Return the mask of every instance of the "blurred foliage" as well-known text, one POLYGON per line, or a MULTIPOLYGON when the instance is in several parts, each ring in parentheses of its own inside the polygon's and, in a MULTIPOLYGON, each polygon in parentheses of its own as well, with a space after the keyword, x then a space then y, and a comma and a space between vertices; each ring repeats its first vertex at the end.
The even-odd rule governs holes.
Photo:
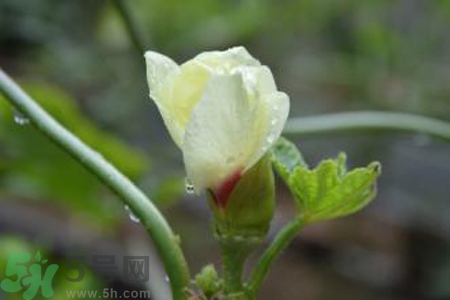
MULTIPOLYGON (((450 6, 444 1, 419 2, 415 1, 393 2, 384 0, 342 1, 333 4, 325 0, 257 1, 253 0, 239 1, 200 0, 188 1, 150 1, 136 0, 131 6, 140 23, 147 39, 151 38, 152 48, 169 54, 182 60, 202 50, 228 47, 229 45, 244 44, 257 56, 274 68, 282 85, 293 97, 293 115, 312 113, 329 109, 336 110, 371 109, 397 110, 428 114, 447 119, 450 115, 449 102, 450 90, 445 78, 449 76, 447 55, 450 50, 450 38, 445 29, 450 26, 450 6)), ((122 41, 115 46, 129 44, 124 29, 118 30, 121 24, 114 9, 110 6, 102 11, 101 18, 100 35, 108 40, 122 41)))
MULTIPOLYGON (((21 118, 18 112, 14 112, 5 99, 0 99, 0 167, 0 182, 3 191, 18 196, 25 196, 29 199, 49 199, 63 203, 69 207, 88 212, 97 216, 107 216, 111 213, 99 199, 104 189, 97 179, 55 145, 49 142, 42 134, 38 132, 28 124, 19 124, 15 118, 21 118)), ((149 165, 148 158, 136 150, 130 148, 107 132, 99 129, 81 114, 74 100, 64 92, 54 87, 40 84, 23 84, 24 89, 46 110, 52 114, 55 118, 84 141, 102 154, 126 174, 132 178, 136 179, 146 171, 149 165)), ((21 120, 27 123, 29 120, 21 120)))
POLYGON ((154 187, 151 193, 151 197, 153 201, 157 206, 164 207, 169 207, 179 202, 180 198, 185 192, 185 179, 180 176, 173 176, 171 177, 161 178, 158 185, 154 187))

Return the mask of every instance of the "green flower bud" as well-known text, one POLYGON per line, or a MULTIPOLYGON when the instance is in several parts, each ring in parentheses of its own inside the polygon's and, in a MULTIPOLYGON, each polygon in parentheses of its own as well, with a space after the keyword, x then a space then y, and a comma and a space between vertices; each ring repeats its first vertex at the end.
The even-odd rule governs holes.
POLYGON ((215 268, 212 264, 207 265, 196 275, 195 280, 196 284, 208 298, 216 294, 220 291, 221 287, 221 281, 218 276, 217 272, 215 268))
POLYGON ((256 242, 265 237, 273 217, 275 205, 275 201, 274 178, 270 158, 266 155, 256 164, 241 176, 235 184, 225 203, 221 202, 214 190, 208 190, 209 203, 214 215, 214 225, 216 234, 222 239, 241 239, 249 241, 252 239, 256 242))

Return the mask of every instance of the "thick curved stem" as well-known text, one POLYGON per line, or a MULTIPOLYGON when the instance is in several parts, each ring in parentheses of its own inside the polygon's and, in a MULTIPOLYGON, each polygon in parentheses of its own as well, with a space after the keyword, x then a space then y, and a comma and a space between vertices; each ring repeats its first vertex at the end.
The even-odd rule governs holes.
POLYGON ((70 154, 116 193, 141 221, 151 236, 165 267, 171 286, 174 299, 186 299, 184 289, 189 283, 189 271, 181 249, 175 236, 165 219, 148 198, 128 179, 98 153, 90 148, 55 120, 45 111, 10 78, 0 69, 0 91, 13 106, 32 122, 34 126, 51 140, 57 144, 65 151, 70 154))
POLYGON ((251 275, 247 288, 249 294, 256 298, 258 292, 262 284, 264 279, 268 272, 272 264, 281 254, 287 247, 292 241, 299 232, 304 225, 304 219, 301 217, 297 217, 289 222, 283 227, 269 246, 265 251, 256 266, 251 275))
POLYGON ((422 116, 404 113, 384 112, 366 111, 368 112, 358 112, 338 113, 307 117, 302 117, 292 118, 288 121, 284 130, 284 134, 317 134, 342 131, 365 130, 393 130, 418 132, 428 134, 446 141, 450 143, 450 123, 444 121, 422 116))

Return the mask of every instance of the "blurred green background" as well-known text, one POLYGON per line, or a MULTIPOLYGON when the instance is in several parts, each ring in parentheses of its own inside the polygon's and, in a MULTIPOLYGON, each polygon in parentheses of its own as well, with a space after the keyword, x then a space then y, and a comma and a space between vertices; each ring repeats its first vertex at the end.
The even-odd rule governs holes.
MULTIPOLYGON (((330 112, 368 110, 411 112, 450 121, 450 1, 388 0, 340 1, 312 0, 134 0, 126 1, 147 49, 161 52, 182 62, 203 51, 242 45, 273 70, 279 88, 291 97, 291 118, 330 112)), ((148 96, 143 55, 133 44, 114 1, 62 0, 0 0, 0 66, 15 78, 45 108, 61 122, 116 165, 139 185, 165 213, 180 236, 193 273, 209 262, 219 263, 218 249, 209 231, 209 217, 205 201, 184 192, 184 172, 180 152, 172 142, 155 107, 148 96)), ((292 136, 311 164, 346 150, 352 167, 378 160, 382 163, 384 172, 379 185, 379 195, 373 204, 357 215, 307 228, 290 247, 273 269, 264 285, 260 299, 299 299, 303 300, 340 299, 450 299, 450 145, 422 134, 361 132, 314 136, 292 136)), ((15 251, 42 252, 44 257, 63 265, 70 255, 84 256, 85 279, 77 284, 66 281, 62 271, 54 283, 55 299, 66 299, 65 290, 114 288, 118 290, 151 289, 156 299, 167 299, 167 289, 160 265, 151 264, 152 285, 124 281, 118 273, 113 282, 104 283, 101 270, 89 264, 93 254, 133 255, 153 253, 149 238, 139 225, 132 221, 119 200, 69 156, 27 124, 6 102, 0 99, 0 282, 3 278, 9 253, 15 251)), ((292 215, 291 198, 280 183, 278 209, 271 235, 292 215)), ((0 290, 0 299, 22 299, 20 294, 7 294, 0 290)))

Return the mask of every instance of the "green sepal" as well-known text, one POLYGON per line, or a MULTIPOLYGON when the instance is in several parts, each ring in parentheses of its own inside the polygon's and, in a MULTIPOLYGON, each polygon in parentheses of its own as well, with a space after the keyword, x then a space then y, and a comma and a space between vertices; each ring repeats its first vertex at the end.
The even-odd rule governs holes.
POLYGON ((346 163, 346 156, 343 152, 335 159, 328 159, 324 160, 314 169, 308 168, 306 164, 300 159, 301 155, 293 144, 283 139, 273 148, 272 159, 275 167, 287 184, 293 194, 299 212, 308 223, 345 216, 358 211, 368 204, 376 196, 376 181, 381 172, 381 165, 377 162, 373 162, 366 167, 356 168, 347 172, 346 163))
POLYGON ((265 237, 269 228, 274 213, 275 205, 275 200, 274 179, 270 157, 265 155, 259 162, 246 172, 243 175, 230 195, 225 207, 221 207, 216 205, 211 194, 208 195, 210 207, 213 212, 215 232, 221 239, 244 239, 252 243, 265 237))

